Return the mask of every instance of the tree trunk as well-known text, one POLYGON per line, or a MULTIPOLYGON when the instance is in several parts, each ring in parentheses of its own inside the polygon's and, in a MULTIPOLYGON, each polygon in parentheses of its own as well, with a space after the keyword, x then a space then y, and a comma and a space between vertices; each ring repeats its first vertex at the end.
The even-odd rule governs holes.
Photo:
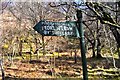
POLYGON ((39 51, 38 47, 37 38, 35 36, 35 43, 36 49, 34 53, 35 54, 37 54, 37 59, 39 59, 39 52, 37 51, 39 51))
POLYGON ((95 58, 96 57, 95 48, 95 44, 96 44, 94 39, 94 42, 92 44, 92 50, 93 54, 92 58, 95 58))
POLYGON ((2 80, 5 80, 5 73, 4 72, 2 60, 0 60, 0 66, 2 74, 2 80))
MULTIPOLYGON (((116 11, 118 10, 119 12, 120 10, 120 1, 118 2, 116 2, 116 7, 116 11)), ((117 45, 117 50, 119 58, 120 60, 120 45, 118 43, 117 45)), ((118 23, 118 13, 117 11, 116 13, 116 23, 118 23)), ((119 34, 118 38, 120 36, 119 34)))
POLYGON ((119 58, 120 60, 120 46, 117 46, 117 50, 119 58))
POLYGON ((28 43, 30 47, 30 63, 32 60, 32 44, 30 43, 28 43))
POLYGON ((22 41, 20 39, 19 48, 19 54, 22 58, 23 59, 24 59, 22 55, 22 41))
MULTIPOLYGON (((110 29, 112 32, 114 36, 117 43, 117 48, 119 49, 120 47, 120 34, 116 28, 112 27, 110 27, 110 29)), ((120 60, 120 52, 118 49, 118 55, 120 60)))
POLYGON ((74 59, 75 63, 74 61, 75 65, 77 62, 77 50, 74 50, 75 56, 74 54, 74 59))
POLYGON ((42 43, 43 51, 43 55, 45 55, 45 45, 44 40, 44 36, 42 34, 42 43))
POLYGON ((97 58, 102 58, 101 53, 101 44, 99 38, 97 40, 97 58))
POLYGON ((92 49, 93 54, 92 58, 95 58, 96 54, 95 56, 95 50, 93 46, 92 49))

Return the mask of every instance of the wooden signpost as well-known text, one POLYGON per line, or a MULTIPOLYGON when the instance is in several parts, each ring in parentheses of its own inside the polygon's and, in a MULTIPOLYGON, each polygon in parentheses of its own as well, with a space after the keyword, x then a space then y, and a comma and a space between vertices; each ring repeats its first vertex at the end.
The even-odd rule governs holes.
POLYGON ((83 74, 83 80, 88 80, 87 68, 86 53, 84 39, 84 33, 82 23, 82 14, 81 10, 77 10, 77 16, 78 20, 75 22, 57 22, 43 21, 38 22, 34 27, 34 31, 35 30, 43 36, 64 36, 71 37, 75 37, 79 38, 80 42, 81 54, 82 60, 83 74))

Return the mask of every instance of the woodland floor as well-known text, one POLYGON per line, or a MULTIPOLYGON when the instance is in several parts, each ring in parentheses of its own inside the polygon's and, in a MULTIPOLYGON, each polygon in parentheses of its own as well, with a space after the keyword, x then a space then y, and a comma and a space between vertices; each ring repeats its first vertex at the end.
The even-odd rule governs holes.
MULTIPOLYGON (((82 79, 82 65, 81 58, 79 57, 77 58, 77 62, 75 65, 74 61, 74 57, 64 56, 59 57, 61 58, 54 58, 50 60, 49 59, 51 58, 46 57, 42 57, 38 60, 30 60, 32 61, 26 60, 14 59, 13 64, 10 66, 8 62, 5 62, 4 66, 5 72, 5 80, 78 80, 82 79)), ((116 66, 119 68, 117 69, 114 68, 112 59, 109 58, 110 62, 105 58, 98 59, 94 58, 87 58, 88 75, 89 79, 90 80, 120 80, 120 63, 119 63, 120 61, 116 59, 116 66)))

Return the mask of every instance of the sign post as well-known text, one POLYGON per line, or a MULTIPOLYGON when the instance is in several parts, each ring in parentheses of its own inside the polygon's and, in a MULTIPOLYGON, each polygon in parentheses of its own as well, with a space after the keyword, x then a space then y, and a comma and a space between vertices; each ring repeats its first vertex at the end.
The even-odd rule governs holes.
POLYGON ((84 38, 84 33, 82 23, 82 11, 81 10, 77 10, 77 19, 78 17, 77 26, 79 32, 80 38, 79 37, 80 42, 81 52, 82 63, 83 73, 83 80, 88 80, 87 66, 86 53, 85 45, 84 41, 85 43, 84 38))
POLYGON ((79 34, 76 26, 76 22, 68 22, 70 21, 66 22, 55 22, 45 21, 41 21, 37 23, 34 27, 35 30, 42 35, 47 36, 62 36, 75 37, 79 37, 79 34))

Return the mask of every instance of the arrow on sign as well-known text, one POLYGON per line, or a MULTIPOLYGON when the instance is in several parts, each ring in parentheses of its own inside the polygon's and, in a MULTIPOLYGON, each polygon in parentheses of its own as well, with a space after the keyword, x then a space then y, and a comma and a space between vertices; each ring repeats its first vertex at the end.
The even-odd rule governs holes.
POLYGON ((79 34, 76 26, 76 22, 68 22, 70 21, 66 22, 57 22, 45 21, 41 21, 39 22, 33 27, 34 29, 35 30, 39 33, 44 36, 64 36, 75 37, 79 37, 79 34))

